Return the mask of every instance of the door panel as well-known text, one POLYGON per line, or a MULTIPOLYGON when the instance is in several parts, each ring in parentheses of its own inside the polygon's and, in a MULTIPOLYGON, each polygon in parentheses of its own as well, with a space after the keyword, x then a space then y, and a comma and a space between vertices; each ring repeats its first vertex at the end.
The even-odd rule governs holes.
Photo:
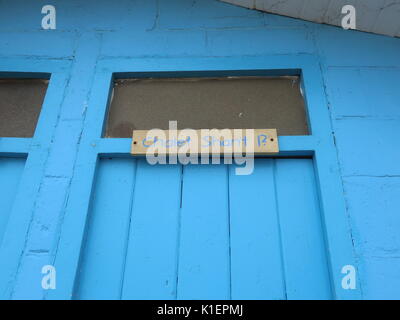
POLYGON ((131 201, 135 180, 136 162, 125 159, 103 159, 99 163, 95 190, 92 199, 92 205, 86 232, 86 241, 81 263, 78 272, 77 290, 75 295, 75 299, 120 299, 126 253, 126 248, 131 212, 131 201))
POLYGON ((331 299, 328 269, 321 223, 321 218, 315 184, 315 179, 312 161, 307 159, 282 159, 276 162, 276 181, 277 199, 282 240, 282 252, 284 264, 287 299, 331 299))
POLYGON ((279 229, 274 176, 274 159, 255 159, 255 172, 251 175, 246 176, 235 175, 235 166, 230 167, 230 202, 231 250, 232 299, 285 299, 285 291, 281 252, 280 233, 279 229))
POLYGON ((181 166, 176 165, 160 166, 152 166, 143 161, 138 161, 135 188, 133 199, 125 272, 122 295, 122 299, 174 299, 176 295, 176 282, 179 228, 179 216, 181 196, 181 166))
POLYGON ((328 268, 312 159, 256 159, 254 174, 247 176, 236 176, 234 165, 165 165, 151 166, 143 159, 101 159, 99 164, 86 236, 86 242, 82 255, 75 298, 84 299, 246 299, 288 299, 331 298, 328 268))
POLYGON ((25 159, 21 158, 0 158, 0 246, 7 225, 14 201, 18 188, 19 183, 25 166, 25 159))
POLYGON ((224 165, 191 165, 184 166, 181 221, 181 229, 178 283, 178 299, 230 299, 230 294, 229 284, 230 280, 229 263, 229 224, 228 201, 228 167, 224 165))

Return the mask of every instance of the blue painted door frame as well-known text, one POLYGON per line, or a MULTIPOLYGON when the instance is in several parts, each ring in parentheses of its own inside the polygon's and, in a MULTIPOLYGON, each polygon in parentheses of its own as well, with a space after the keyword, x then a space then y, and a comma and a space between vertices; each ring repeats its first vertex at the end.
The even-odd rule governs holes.
MULTIPOLYGON (((331 283, 335 299, 360 299, 359 285, 355 290, 344 290, 341 285, 343 276, 341 272, 344 265, 356 265, 348 223, 336 151, 318 58, 314 55, 298 54, 294 55, 270 55, 241 58, 236 57, 172 58, 149 58, 135 59, 102 57, 97 62, 84 121, 82 134, 79 138, 75 168, 65 209, 57 250, 53 261, 57 271, 57 289, 49 291, 44 296, 48 299, 71 299, 76 282, 78 269, 88 217, 98 160, 102 157, 129 157, 130 139, 101 139, 104 126, 112 81, 115 76, 126 76, 186 72, 234 72, 238 74, 301 74, 311 132, 311 136, 287 136, 278 138, 282 156, 312 156, 317 180, 323 227, 325 233, 331 283)), ((10 298, 13 290, 13 278, 18 270, 42 177, 46 164, 46 154, 50 145, 62 103, 63 92, 67 85, 68 73, 71 61, 44 59, 33 66, 28 59, 3 61, 0 65, 0 72, 14 72, 51 73, 50 83, 37 129, 33 139, 0 138, 0 156, 22 156, 28 159, 0 252, 0 260, 5 262, 0 276, 1 298, 10 298), (47 101, 53 101, 52 106, 48 105, 47 101), (58 101, 58 107, 54 105, 54 101, 58 101)))
POLYGON ((9 299, 13 290, 14 280, 19 269, 22 255, 26 244, 26 239, 35 207, 35 202, 40 188, 43 175, 46 167, 46 163, 60 112, 65 90, 68 80, 71 63, 70 59, 36 59, 32 61, 26 58, 1 58, 0 63, 0 76, 4 78, 10 77, 17 78, 49 78, 50 80, 36 128, 34 138, 0 138, 0 157, 21 158, 26 159, 23 172, 10 214, 7 227, 4 233, 0 251, 1 270, 0 283, 0 298, 9 299))

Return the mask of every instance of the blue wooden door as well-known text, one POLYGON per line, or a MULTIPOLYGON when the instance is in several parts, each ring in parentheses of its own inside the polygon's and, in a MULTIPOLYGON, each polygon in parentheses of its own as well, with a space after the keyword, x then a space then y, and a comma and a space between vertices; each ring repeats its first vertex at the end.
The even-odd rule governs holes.
POLYGON ((235 175, 234 166, 222 165, 163 165, 151 166, 144 160, 109 158, 99 160, 86 234, 86 239, 79 267, 75 295, 76 299, 271 299, 332 299, 326 253, 312 159, 256 159, 254 174, 246 176, 235 175))
POLYGON ((80 37, 76 60, 45 58, 32 62, 30 58, 23 57, 0 60, 0 70, 10 76, 45 75, 51 80, 33 138, 0 138, 0 209, 0 265, 0 298, 68 299, 73 298, 169 298, 173 299, 218 298, 271 298, 275 299, 314 298, 354 299, 361 298, 359 284, 355 290, 348 290, 342 286, 342 267, 356 264, 347 218, 338 162, 322 78, 319 58, 312 55, 283 55, 229 56, 202 56, 134 59, 118 56, 98 58, 97 44, 98 37, 87 34, 80 37), (164 76, 168 73, 220 74, 221 69, 236 75, 301 75, 310 129, 310 136, 279 136, 280 156, 309 158, 257 159, 255 171, 251 176, 235 176, 233 167, 223 165, 173 166, 150 166, 143 160, 135 160, 129 156, 131 139, 102 137, 114 76, 164 76), (57 290, 44 290, 41 286, 41 267, 51 264, 57 271, 57 290))

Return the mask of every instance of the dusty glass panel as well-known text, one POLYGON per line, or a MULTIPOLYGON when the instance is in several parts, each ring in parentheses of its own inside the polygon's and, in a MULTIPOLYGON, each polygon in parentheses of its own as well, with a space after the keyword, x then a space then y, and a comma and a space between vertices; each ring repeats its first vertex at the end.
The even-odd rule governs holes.
POLYGON ((190 128, 194 129, 253 128, 278 128, 278 135, 305 135, 309 133, 303 97, 300 90, 300 82, 298 77, 229 77, 225 78, 172 78, 136 79, 121 79, 115 81, 107 120, 105 137, 132 137, 132 130, 160 128, 168 129, 169 120, 177 120, 179 129, 190 128))
POLYGON ((0 137, 32 137, 34 133, 42 105, 48 84, 48 80, 38 79, 0 79, 0 137))

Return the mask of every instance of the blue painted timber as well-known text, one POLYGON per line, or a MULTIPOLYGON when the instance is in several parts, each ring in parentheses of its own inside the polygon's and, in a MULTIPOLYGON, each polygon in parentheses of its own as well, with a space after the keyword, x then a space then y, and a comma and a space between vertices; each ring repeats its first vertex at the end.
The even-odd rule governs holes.
POLYGON ((82 258, 79 265, 75 299, 297 299, 332 299, 329 272, 312 159, 257 159, 255 173, 249 176, 237 176, 233 167, 225 165, 167 165, 151 166, 144 160, 111 158, 101 160, 98 169, 82 258))
POLYGON ((25 159, 21 158, 0 158, 0 191, 1 195, 0 200, 0 244, 1 242, 7 225, 14 201, 25 165, 25 159))
POLYGON ((0 77, 46 77, 50 81, 35 135, 31 138, 0 138, 0 186, 6 192, 0 194, 2 232, 0 251, 0 299, 83 299, 93 297, 119 299, 233 298, 276 299, 316 298, 325 299, 400 299, 400 244, 399 193, 400 187, 399 154, 400 94, 398 80, 400 73, 400 40, 261 13, 212 0, 197 1, 175 0, 165 2, 156 0, 82 1, 52 1, 57 10, 57 30, 40 30, 42 3, 37 1, 7 0, 0 3, 0 77), (246 177, 234 176, 232 166, 180 166, 150 167, 129 157, 129 139, 102 139, 113 77, 125 76, 150 76, 199 74, 266 75, 301 75, 312 135, 279 137, 281 152, 278 158, 256 160, 256 174, 246 177), (57 272, 57 290, 41 289, 41 266, 55 264, 57 272), (344 290, 341 285, 343 265, 355 265, 357 272, 356 290, 344 290))

